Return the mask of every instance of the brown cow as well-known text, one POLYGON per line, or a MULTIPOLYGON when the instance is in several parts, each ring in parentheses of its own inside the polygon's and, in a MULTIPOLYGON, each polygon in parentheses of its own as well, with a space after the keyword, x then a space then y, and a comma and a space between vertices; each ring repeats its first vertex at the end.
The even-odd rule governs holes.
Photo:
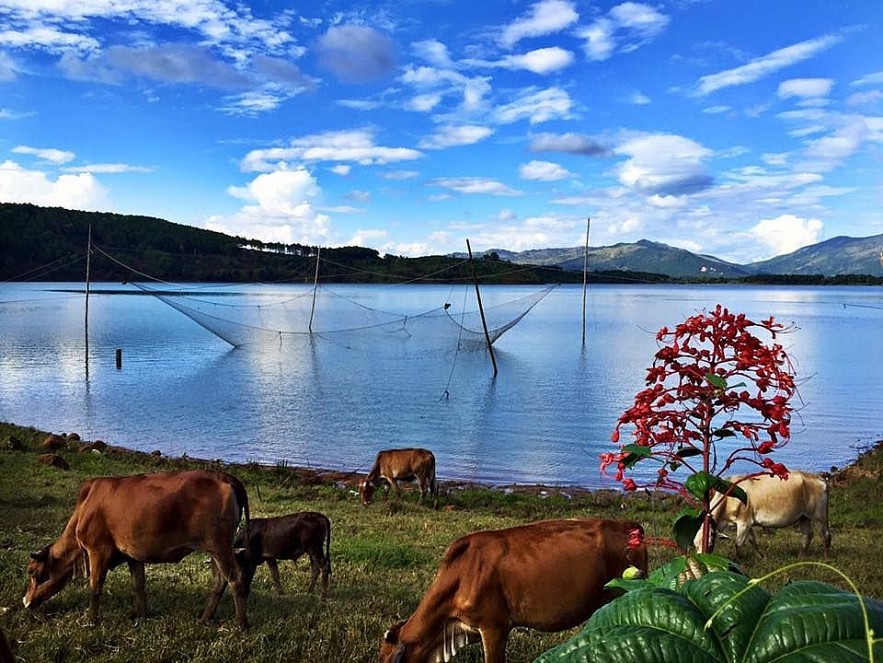
POLYGON ((279 594, 284 593, 276 560, 290 560, 294 563, 303 554, 309 555, 312 574, 308 592, 313 592, 318 578, 322 573, 322 597, 326 596, 331 572, 330 554, 331 526, 330 520, 322 513, 307 511, 277 517, 265 518, 254 518, 250 522, 248 539, 243 531, 234 542, 237 560, 240 564, 246 596, 250 593, 251 584, 257 567, 263 563, 268 565, 275 586, 279 594))
POLYGON ((375 462, 365 479, 360 486, 360 498, 363 505, 368 506, 381 480, 394 487, 396 494, 400 494, 399 481, 414 481, 418 482, 421 494, 418 502, 423 503, 427 491, 434 496, 436 507, 438 499, 436 476, 436 458, 430 450, 417 448, 383 450, 378 452, 375 462))
POLYGON ((504 663, 509 631, 518 626, 549 632, 565 630, 583 622, 598 608, 616 595, 603 587, 605 583, 620 576, 630 565, 647 572, 647 550, 643 540, 643 529, 637 522, 599 519, 571 519, 542 521, 512 528, 477 532, 460 538, 448 547, 436 577, 410 619, 393 626, 386 634, 380 648, 382 663, 426 663, 451 659, 463 646, 482 641, 486 663, 504 663))
POLYGON ((92 478, 81 485, 74 511, 59 539, 32 555, 27 570, 29 585, 23 601, 25 607, 34 608, 56 594, 74 577, 88 576, 91 588, 90 615, 93 622, 98 622, 100 597, 108 570, 126 562, 135 588, 134 613, 142 618, 146 612, 145 563, 177 562, 193 551, 204 551, 212 558, 216 583, 201 618, 206 622, 213 616, 227 580, 233 587, 236 618, 242 629, 247 627, 246 601, 233 547, 236 530, 243 512, 247 528, 249 519, 248 499, 245 487, 237 478, 221 472, 193 470, 122 477, 92 478))

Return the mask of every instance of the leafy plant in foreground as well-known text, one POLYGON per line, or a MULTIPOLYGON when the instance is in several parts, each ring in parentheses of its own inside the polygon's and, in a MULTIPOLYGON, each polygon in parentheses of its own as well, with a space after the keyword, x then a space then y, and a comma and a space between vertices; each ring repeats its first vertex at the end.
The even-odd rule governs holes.
MULTIPOLYGON (((713 502, 731 495, 747 502, 745 491, 721 477, 738 459, 757 464, 758 470, 788 480, 788 470, 767 456, 790 439, 790 398, 797 392, 789 358, 780 344, 765 345, 751 331, 763 329, 774 338, 786 329, 772 318, 756 323, 717 305, 713 313, 694 315, 671 331, 663 327, 656 337, 662 344, 646 377, 647 388, 637 394, 634 405, 619 418, 612 439, 618 444, 622 426, 634 425, 634 442, 602 456, 602 471, 615 466, 615 477, 626 490, 636 490, 641 485, 625 473, 642 461, 656 461, 660 466, 654 479, 643 485, 677 491, 690 505, 678 515, 673 529, 678 547, 687 551, 703 523, 702 551, 708 548, 710 529, 707 525, 713 502), (723 440, 733 443, 721 462, 716 445, 723 440), (690 474, 684 482, 676 481, 671 474, 684 467, 690 474), (734 414, 741 409, 752 414, 739 420, 734 414)), ((864 600, 858 595, 821 582, 794 582, 772 595, 748 577, 726 559, 702 552, 676 558, 644 579, 621 579, 608 583, 627 592, 598 610, 577 636, 540 656, 536 663, 594 662, 599 663, 757 663, 793 661, 844 663, 874 659, 883 641, 874 641, 874 630, 883 631, 883 603, 864 600)))

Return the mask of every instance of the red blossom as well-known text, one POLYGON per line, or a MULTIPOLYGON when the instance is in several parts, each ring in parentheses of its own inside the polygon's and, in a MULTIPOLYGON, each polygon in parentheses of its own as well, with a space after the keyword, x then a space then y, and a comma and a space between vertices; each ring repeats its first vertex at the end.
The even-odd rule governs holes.
POLYGON ((758 464, 767 472, 785 478, 788 473, 785 467, 765 457, 790 439, 791 409, 789 402, 797 391, 791 363, 782 345, 776 342, 765 344, 754 332, 765 332, 773 339, 789 329, 771 317, 756 323, 742 313, 733 313, 718 304, 713 311, 692 315, 673 328, 662 327, 656 335, 659 346, 645 378, 645 388, 636 394, 633 405, 625 410, 617 421, 610 439, 620 447, 620 453, 602 454, 601 467, 605 475, 615 463, 614 478, 628 491, 635 491, 639 485, 625 474, 636 464, 651 461, 661 463, 654 486, 678 492, 708 509, 707 498, 689 494, 683 483, 673 479, 671 473, 679 468, 713 475, 728 470, 736 459, 746 459, 745 452, 754 452, 747 459, 758 464), (624 427, 632 430, 630 443, 648 447, 650 455, 637 457, 621 452, 626 442, 620 442, 624 427), (750 443, 721 454, 716 445, 728 442, 734 433, 750 443))

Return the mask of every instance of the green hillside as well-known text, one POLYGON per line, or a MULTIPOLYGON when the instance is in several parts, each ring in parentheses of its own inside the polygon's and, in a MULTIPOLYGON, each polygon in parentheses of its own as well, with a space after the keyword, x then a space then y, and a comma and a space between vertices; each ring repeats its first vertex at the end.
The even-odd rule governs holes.
MULTIPOLYGON (((20 280, 82 281, 85 277, 87 248, 91 229, 93 249, 89 277, 95 281, 157 280, 180 282, 312 282, 315 276, 318 247, 295 244, 267 243, 177 224, 151 217, 77 211, 24 204, 0 204, 0 281, 20 280)), ((488 256, 469 261, 446 256, 411 258, 388 255, 382 256, 374 249, 358 247, 321 249, 320 280, 324 282, 385 282, 424 279, 440 282, 471 280, 474 276, 487 283, 548 283, 581 280, 582 275, 552 267, 517 265, 488 256)))

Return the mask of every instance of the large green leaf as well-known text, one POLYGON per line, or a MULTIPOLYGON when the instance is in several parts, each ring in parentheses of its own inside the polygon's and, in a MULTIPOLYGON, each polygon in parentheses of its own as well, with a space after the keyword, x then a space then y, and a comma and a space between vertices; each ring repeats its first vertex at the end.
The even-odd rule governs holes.
POLYGON ((690 600, 678 592, 658 587, 647 587, 629 592, 598 610, 578 636, 547 652, 537 659, 537 663, 567 663, 605 661, 627 663, 661 663, 667 661, 690 663, 712 663, 725 660, 713 634, 704 629, 706 618, 690 600))
MULTIPOLYGON (((833 663, 868 660, 865 626, 858 599, 855 595, 826 584, 812 581, 803 581, 787 585, 771 599, 757 623, 756 633, 744 657, 745 663, 815 661, 833 663)), ((883 605, 875 601, 865 600, 871 627, 877 634, 883 633, 883 605)), ((883 657, 883 645, 878 645, 879 655, 883 657)))
MULTIPOLYGON (((868 660, 867 629, 857 596, 833 586, 816 582, 794 582, 772 596, 740 574, 729 571, 711 571, 694 580, 682 580, 699 562, 692 556, 674 560, 661 572, 655 571, 642 587, 629 591, 597 611, 577 636, 542 655, 536 663, 828 663, 851 663, 868 660)), ((869 626, 875 633, 883 633, 883 603, 865 599, 869 626)), ((874 655, 883 661, 883 643, 874 645, 874 655)), ((716 558, 710 564, 724 566, 716 558)))

